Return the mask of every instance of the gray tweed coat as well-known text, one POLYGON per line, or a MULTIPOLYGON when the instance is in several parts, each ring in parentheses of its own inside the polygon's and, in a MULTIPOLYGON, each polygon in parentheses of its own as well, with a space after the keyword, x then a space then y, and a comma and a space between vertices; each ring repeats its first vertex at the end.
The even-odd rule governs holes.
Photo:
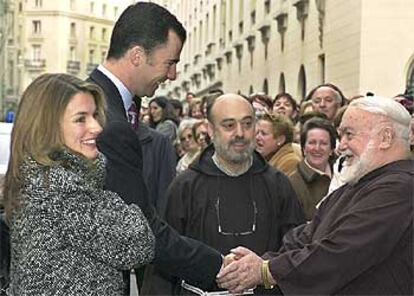
POLYGON ((121 271, 150 262, 153 258, 155 241, 153 234, 141 210, 135 205, 126 205, 117 194, 103 190, 104 172, 104 163, 101 155, 93 164, 66 151, 55 156, 62 164, 52 167, 45 167, 30 159, 22 167, 24 179, 21 194, 21 205, 13 214, 11 225, 11 267, 9 295, 112 295, 122 295, 123 283, 121 271))

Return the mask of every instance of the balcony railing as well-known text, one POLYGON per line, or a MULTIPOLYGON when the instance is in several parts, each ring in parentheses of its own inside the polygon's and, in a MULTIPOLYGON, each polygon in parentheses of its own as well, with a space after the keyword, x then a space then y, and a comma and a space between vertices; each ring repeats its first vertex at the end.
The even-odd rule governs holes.
POLYGON ((26 59, 24 63, 25 67, 30 71, 43 71, 46 66, 46 60, 44 59, 26 59))
POLYGON ((80 62, 78 61, 73 61, 69 60, 68 62, 67 60, 67 73, 74 75, 78 74, 80 70, 80 62))

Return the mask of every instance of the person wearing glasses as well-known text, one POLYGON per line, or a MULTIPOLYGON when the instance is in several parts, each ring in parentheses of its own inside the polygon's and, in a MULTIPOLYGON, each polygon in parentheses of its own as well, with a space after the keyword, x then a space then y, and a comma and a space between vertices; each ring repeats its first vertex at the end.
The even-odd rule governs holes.
MULTIPOLYGON (((179 233, 202 241, 224 254, 228 254, 231 249, 239 245, 245 245, 261 255, 268 248, 279 248, 284 234, 293 227, 304 222, 304 214, 294 191, 285 175, 268 165, 266 161, 255 149, 255 115, 252 105, 244 98, 235 94, 226 94, 217 98, 208 110, 208 129, 212 142, 190 166, 188 170, 184 172, 175 179, 169 188, 167 195, 166 219, 179 233)), ((189 290, 196 294, 200 294, 204 292, 176 278, 169 278, 159 272, 153 272, 148 280, 151 284, 152 294, 170 295, 180 293, 189 293, 189 290)), ((214 284, 208 290, 208 292, 221 290, 214 284)))
POLYGON ((198 145, 193 135, 192 131, 193 127, 197 122, 197 120, 193 118, 188 118, 181 121, 178 131, 178 137, 180 141, 182 150, 185 152, 178 162, 176 169, 178 175, 185 171, 198 155, 200 150, 198 145))

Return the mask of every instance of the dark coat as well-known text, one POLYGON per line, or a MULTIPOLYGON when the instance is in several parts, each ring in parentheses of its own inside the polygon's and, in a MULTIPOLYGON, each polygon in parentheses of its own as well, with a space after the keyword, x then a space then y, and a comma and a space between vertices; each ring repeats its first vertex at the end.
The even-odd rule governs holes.
POLYGON ((10 243, 9 228, 5 221, 5 216, 1 209, 0 211, 0 295, 3 295, 3 289, 7 288, 9 280, 10 264, 10 243))
POLYGON ((413 201, 414 160, 403 160, 388 164, 369 173, 363 177, 355 185, 347 184, 337 189, 321 204, 313 220, 308 224, 296 228, 284 237, 282 248, 276 253, 268 253, 264 258, 272 258, 270 262, 270 271, 285 295, 413 295, 413 218, 414 214, 413 201))
POLYGON ((127 120, 121 97, 115 85, 99 70, 95 69, 89 77, 89 81, 94 82, 102 88, 106 96, 108 120, 103 132, 98 139, 98 146, 107 158, 107 171, 106 188, 117 193, 128 202, 132 202, 138 204, 146 216, 156 239, 156 246, 154 264, 159 268, 170 274, 173 274, 201 286, 210 286, 221 266, 221 254, 209 247, 197 241, 181 236, 163 220, 159 216, 150 201, 142 172, 142 151, 141 144, 136 134, 127 120), (130 165, 130 158, 136 159, 137 166, 130 165))
POLYGON ((175 150, 168 137, 150 128, 143 123, 139 123, 139 125, 137 133, 142 146, 143 160, 143 173, 148 189, 151 203, 155 206, 159 214, 163 217, 166 203, 166 192, 168 187, 176 175, 176 163, 177 163, 175 150))
MULTIPOLYGON (((189 168, 175 179, 168 190, 168 200, 166 212, 166 220, 180 233, 201 240, 224 254, 228 254, 232 248, 242 245, 260 254, 270 249, 276 250, 280 247, 283 235, 292 228, 305 222, 302 210, 294 192, 286 176, 277 170, 269 166, 263 158, 255 151, 252 166, 246 173, 236 177, 229 177, 217 168, 211 159, 214 152, 213 144, 202 152, 201 156, 192 163, 189 168), (224 235, 218 231, 219 224, 224 232, 232 232, 245 233, 251 231, 253 223, 256 227, 254 231, 247 235, 224 235), (256 206, 251 206, 253 201, 256 206)), ((144 294, 170 295, 176 292, 177 280, 165 276, 155 270, 146 273, 144 294)), ((217 286, 213 285, 208 290, 218 290, 217 286)))
POLYGON ((319 202, 328 192, 329 187, 331 179, 329 176, 320 174, 314 170, 309 167, 303 159, 297 166, 296 170, 289 177, 293 187, 303 207, 305 214, 307 220, 311 220, 316 212, 316 206, 319 202))

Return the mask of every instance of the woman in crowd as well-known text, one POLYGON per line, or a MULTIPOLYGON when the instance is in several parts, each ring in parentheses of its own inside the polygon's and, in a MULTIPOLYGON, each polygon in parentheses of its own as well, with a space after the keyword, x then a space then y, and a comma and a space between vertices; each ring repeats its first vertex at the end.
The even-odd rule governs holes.
POLYGON ((259 116, 266 113, 270 113, 272 109, 272 101, 270 97, 263 93, 256 93, 249 96, 248 99, 252 105, 256 115, 259 116))
POLYGON ((302 203, 305 214, 307 220, 311 220, 315 212, 315 207, 322 198, 327 194, 332 175, 332 170, 331 165, 334 159, 337 134, 334 127, 330 121, 320 118, 312 118, 305 123, 301 132, 300 140, 304 159, 298 164, 295 172, 289 177, 293 187, 295 190, 299 199, 302 203))
POLYGON ((310 112, 314 111, 313 108, 312 103, 311 101, 307 101, 303 100, 304 101, 301 101, 299 109, 299 118, 310 112))
POLYGON ((207 120, 199 120, 194 124, 192 129, 193 137, 198 145, 199 145, 200 149, 201 150, 205 149, 211 142, 211 140, 208 134, 208 124, 207 120))
POLYGON ((268 161, 270 165, 276 168, 289 176, 296 170, 296 167, 301 160, 301 158, 295 150, 293 143, 294 128, 292 122, 285 116, 278 114, 269 115, 268 113, 259 117, 256 126, 256 141, 257 145, 256 148, 259 153, 268 161))
POLYGON ((179 174, 186 170, 188 167, 194 160, 198 155, 200 150, 198 145, 194 139, 192 130, 194 125, 197 121, 196 119, 189 118, 191 119, 184 119, 180 124, 178 131, 178 137, 180 141, 182 150, 183 150, 184 154, 179 160, 176 168, 177 174, 179 174))
POLYGON ((293 123, 296 123, 297 119, 298 111, 298 106, 296 102, 293 98, 289 93, 279 93, 275 98, 273 104, 273 113, 276 113, 281 114, 289 118, 290 118, 293 123))
POLYGON ((197 119, 203 119, 202 107, 202 103, 201 99, 197 98, 194 98, 190 104, 189 107, 189 117, 197 119))
POLYGON ((117 194, 103 190, 105 171, 104 160, 96 145, 96 138, 101 133, 104 120, 104 98, 98 87, 66 74, 44 74, 33 81, 22 95, 12 133, 11 156, 5 179, 4 194, 7 218, 11 233, 11 262, 9 295, 123 295, 122 271, 150 262, 154 255, 154 236, 141 210, 135 205, 127 206, 117 194))
POLYGON ((172 144, 177 136, 177 128, 178 120, 175 115, 175 111, 173 106, 166 97, 160 96, 152 99, 149 103, 149 114, 150 116, 149 125, 161 133, 169 137, 172 144))

